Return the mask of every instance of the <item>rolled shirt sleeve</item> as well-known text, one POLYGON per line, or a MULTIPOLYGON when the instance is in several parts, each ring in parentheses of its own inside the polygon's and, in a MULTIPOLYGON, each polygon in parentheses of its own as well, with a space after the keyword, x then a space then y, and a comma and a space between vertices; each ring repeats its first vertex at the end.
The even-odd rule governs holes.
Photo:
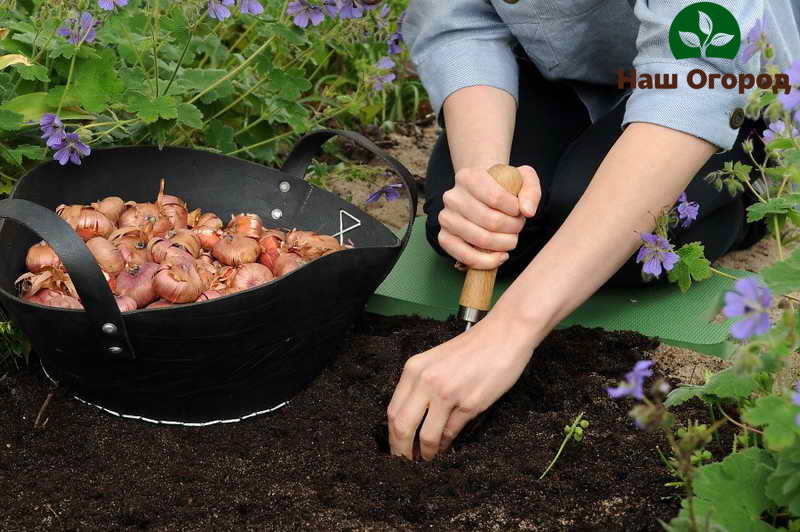
MULTIPOLYGON (((635 13, 641 23, 637 41, 638 52, 634 65, 640 78, 644 74, 678 75, 678 89, 634 89, 627 105, 623 126, 636 122, 652 123, 687 133, 707 141, 725 150, 732 149, 740 132, 729 125, 731 115, 736 109, 745 107, 749 94, 739 94, 739 88, 724 89, 718 79, 713 90, 709 88, 693 89, 687 84, 687 75, 693 70, 698 69, 710 74, 751 74, 758 75, 761 65, 758 55, 743 65, 739 59, 700 58, 676 60, 672 54, 669 42, 669 34, 671 23, 682 9, 692 4, 696 0, 637 0, 635 13)), ((764 0, 718 0, 719 4, 728 9, 737 19, 741 28, 743 44, 749 31, 764 14, 764 0)))
POLYGON ((518 101, 518 65, 512 49, 513 37, 507 26, 503 23, 490 3, 483 0, 411 0, 403 27, 404 38, 408 44, 412 60, 427 91, 434 110, 438 113, 447 97, 463 88, 482 85, 494 87, 506 91, 518 101))

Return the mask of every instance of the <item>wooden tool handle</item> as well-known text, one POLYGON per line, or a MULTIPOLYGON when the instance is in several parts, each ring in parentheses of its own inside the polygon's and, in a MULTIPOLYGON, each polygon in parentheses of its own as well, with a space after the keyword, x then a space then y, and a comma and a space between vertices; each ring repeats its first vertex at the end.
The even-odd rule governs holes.
MULTIPOLYGON (((469 269, 465 279, 459 302, 462 307, 470 308, 488 312, 490 306, 496 277, 497 269, 491 270, 483 270, 469 269)), ((522 187, 523 181, 522 176, 516 168, 505 165, 495 165, 487 171, 504 189, 516 196, 518 195, 522 187)))

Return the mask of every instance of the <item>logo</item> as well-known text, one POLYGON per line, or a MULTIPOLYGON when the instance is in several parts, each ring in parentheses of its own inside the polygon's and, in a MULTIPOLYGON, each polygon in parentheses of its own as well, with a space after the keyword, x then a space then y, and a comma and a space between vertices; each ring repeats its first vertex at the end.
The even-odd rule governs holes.
POLYGON ((741 30, 735 17, 725 8, 718 4, 710 2, 699 2, 684 8, 676 17, 671 26, 669 38, 671 50, 675 59, 702 58, 712 58, 735 59, 741 46, 741 30))

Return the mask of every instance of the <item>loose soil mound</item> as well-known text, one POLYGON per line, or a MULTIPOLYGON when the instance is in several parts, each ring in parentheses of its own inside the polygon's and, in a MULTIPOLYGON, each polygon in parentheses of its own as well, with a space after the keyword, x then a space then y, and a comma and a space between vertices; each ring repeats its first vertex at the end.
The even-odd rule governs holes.
POLYGON ((337 360, 314 384, 279 412, 244 423, 204 428, 159 427, 115 418, 57 394, 48 408, 49 421, 43 429, 33 429, 33 421, 50 387, 39 371, 7 377, 0 384, 0 530, 39 529, 269 529, 273 530, 398 529, 585 529, 658 530, 657 519, 669 520, 678 510, 677 492, 663 485, 670 480, 654 449, 665 444, 658 435, 636 430, 626 415, 631 403, 609 401, 604 390, 656 347, 656 343, 633 333, 612 334, 578 328, 555 332, 538 350, 528 372, 479 427, 447 455, 431 464, 407 462, 382 453, 379 426, 402 364, 409 357, 456 335, 460 325, 409 318, 367 317, 349 338, 337 360), (582 410, 591 424, 584 443, 569 445, 559 462, 542 482, 537 479, 561 443, 564 427, 582 410))

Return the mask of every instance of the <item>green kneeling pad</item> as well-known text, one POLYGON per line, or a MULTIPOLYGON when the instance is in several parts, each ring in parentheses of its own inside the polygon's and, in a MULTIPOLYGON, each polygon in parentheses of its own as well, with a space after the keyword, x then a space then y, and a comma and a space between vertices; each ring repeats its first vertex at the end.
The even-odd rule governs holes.
MULTIPOLYGON (((577 325, 614 331, 620 330, 635 331, 668 344, 724 358, 730 354, 732 345, 728 340, 729 321, 710 322, 718 309, 721 294, 732 288, 733 281, 716 276, 695 285, 685 294, 673 284, 634 289, 603 288, 563 321, 558 327, 577 325)), ((464 275, 453 267, 453 261, 440 256, 433 251, 425 238, 425 217, 417 217, 410 242, 394 268, 369 301, 367 311, 382 315, 414 315, 443 321, 456 313, 464 275)), ((500 278, 493 293, 495 301, 510 284, 512 280, 500 278)), ((733 275, 740 276, 746 272, 725 270, 733 275)))

